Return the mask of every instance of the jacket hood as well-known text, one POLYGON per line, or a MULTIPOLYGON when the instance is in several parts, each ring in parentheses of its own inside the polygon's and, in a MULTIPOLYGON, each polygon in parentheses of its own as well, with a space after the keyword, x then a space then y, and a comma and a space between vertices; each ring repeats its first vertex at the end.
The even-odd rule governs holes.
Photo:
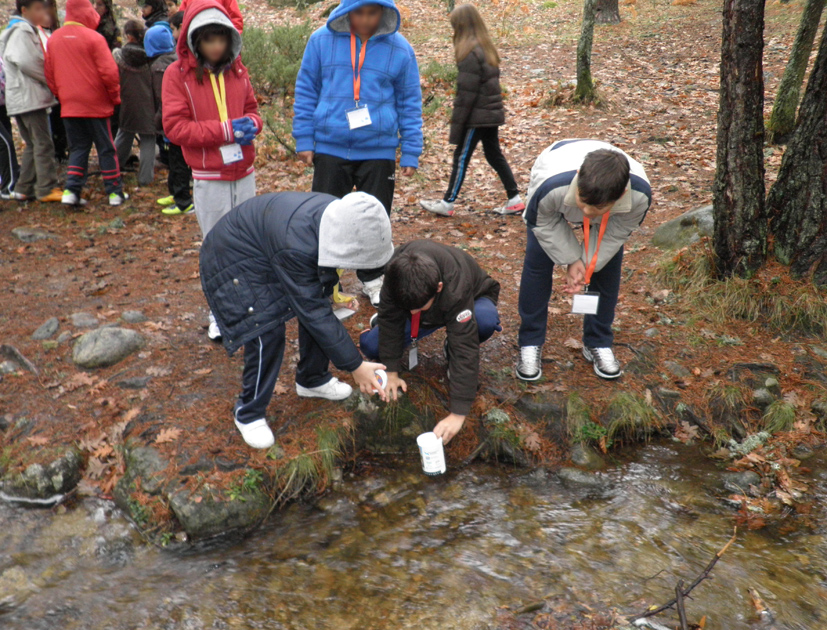
POLYGON ((146 32, 144 38, 144 48, 147 56, 153 58, 159 55, 174 52, 176 47, 174 38, 168 28, 162 24, 158 24, 149 28, 146 32))
POLYGON ((66 9, 66 22, 76 22, 96 31, 100 21, 100 17, 94 7, 89 0, 67 0, 66 9))
POLYGON ((394 250, 393 246, 390 220, 384 207, 374 196, 361 192, 354 192, 330 203, 322 214, 319 227, 319 266, 340 269, 373 269, 384 266, 391 258, 394 250))
POLYGON ((192 33, 199 28, 209 24, 219 24, 230 28, 232 35, 231 47, 234 61, 240 55, 242 44, 241 36, 233 24, 223 6, 215 0, 197 0, 187 7, 180 35, 177 44, 177 53, 182 62, 192 66, 196 65, 195 51, 192 46, 192 33))
POLYGON ((401 23, 401 16, 393 0, 343 0, 331 14, 327 22, 327 28, 336 33, 351 33, 350 12, 365 5, 376 4, 383 7, 383 16, 378 29, 374 37, 393 34, 398 31, 401 23))
POLYGON ((123 46, 120 54, 123 64, 132 68, 140 68, 148 64, 148 56, 143 46, 138 44, 130 43, 123 46))

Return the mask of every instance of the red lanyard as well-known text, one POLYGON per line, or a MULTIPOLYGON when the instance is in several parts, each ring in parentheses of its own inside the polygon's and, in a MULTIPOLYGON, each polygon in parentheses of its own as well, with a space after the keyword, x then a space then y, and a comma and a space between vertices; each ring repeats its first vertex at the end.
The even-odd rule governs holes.
MULTIPOLYGON (((585 285, 588 286, 592 275, 595 269, 597 263, 599 250, 608 222, 610 213, 606 212, 603 216, 599 230, 595 252, 586 270, 585 277, 585 285)), ((583 229, 585 240, 585 249, 587 257, 590 244, 590 218, 584 217, 583 229)))
POLYGON ((411 322, 411 329, 410 334, 412 341, 416 341, 418 336, 420 326, 421 312, 417 312, 416 314, 412 315, 411 322))
POLYGON ((356 35, 351 31, 351 56, 353 72, 354 95, 354 99, 357 105, 360 99, 361 75, 361 71, 365 60, 366 48, 367 42, 363 43, 360 51, 358 69, 356 65, 356 35))

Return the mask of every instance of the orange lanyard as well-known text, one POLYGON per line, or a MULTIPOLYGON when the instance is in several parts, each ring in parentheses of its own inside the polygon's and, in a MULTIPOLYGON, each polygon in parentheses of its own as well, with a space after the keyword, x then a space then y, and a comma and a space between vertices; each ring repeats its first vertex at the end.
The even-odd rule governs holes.
POLYGON ((358 69, 356 65, 356 38, 355 33, 351 32, 351 57, 353 73, 354 95, 354 99, 357 105, 360 99, 361 76, 361 72, 365 59, 367 42, 363 43, 360 51, 358 69))
MULTIPOLYGON (((609 219, 608 211, 603 217, 600 225, 596 247, 594 254, 586 270, 585 277, 585 284, 587 288, 589 284, 597 263, 599 250, 609 219)), ((583 228, 585 241, 585 249, 587 257, 590 244, 590 219, 584 216, 583 228)))

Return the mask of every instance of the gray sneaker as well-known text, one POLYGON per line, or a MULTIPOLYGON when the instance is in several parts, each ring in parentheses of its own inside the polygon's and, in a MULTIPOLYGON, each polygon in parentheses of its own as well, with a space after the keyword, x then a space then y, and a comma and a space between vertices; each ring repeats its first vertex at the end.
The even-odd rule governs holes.
POLYGON ((542 356, 542 346, 528 346, 520 348, 520 356, 516 371, 517 378, 524 381, 534 381, 539 380, 542 376, 542 368, 541 364, 542 356))
POLYGON ((591 348, 583 347, 583 356, 589 362, 593 364, 593 369, 598 376, 605 379, 616 379, 622 375, 621 367, 614 354, 612 348, 591 348))

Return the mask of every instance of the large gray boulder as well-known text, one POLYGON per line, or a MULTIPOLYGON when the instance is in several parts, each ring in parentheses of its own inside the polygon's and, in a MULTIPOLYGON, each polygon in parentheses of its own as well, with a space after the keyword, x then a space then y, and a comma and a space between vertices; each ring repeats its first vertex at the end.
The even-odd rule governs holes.
POLYGON ((3 493, 12 499, 23 498, 39 500, 49 499, 55 496, 64 494, 75 488, 81 479, 81 469, 82 459, 76 450, 68 450, 50 462, 46 458, 45 463, 31 463, 23 472, 7 475, 2 484, 3 493))
POLYGON ((192 493, 186 489, 181 489, 170 496, 170 508, 185 531, 191 538, 204 538, 236 531, 242 531, 257 525, 267 515, 272 501, 262 490, 247 491, 237 496, 213 496, 209 494, 203 496, 192 493))
POLYGON ((116 327, 100 328, 82 335, 76 342, 73 349, 73 360, 78 366, 89 369, 114 365, 131 354, 141 349, 145 343, 144 338, 138 333, 132 330, 116 327))
POLYGON ((698 241, 703 237, 711 237, 714 229, 713 206, 709 205, 688 212, 659 226, 652 237, 652 241, 655 246, 665 249, 679 249, 690 245, 698 241))

